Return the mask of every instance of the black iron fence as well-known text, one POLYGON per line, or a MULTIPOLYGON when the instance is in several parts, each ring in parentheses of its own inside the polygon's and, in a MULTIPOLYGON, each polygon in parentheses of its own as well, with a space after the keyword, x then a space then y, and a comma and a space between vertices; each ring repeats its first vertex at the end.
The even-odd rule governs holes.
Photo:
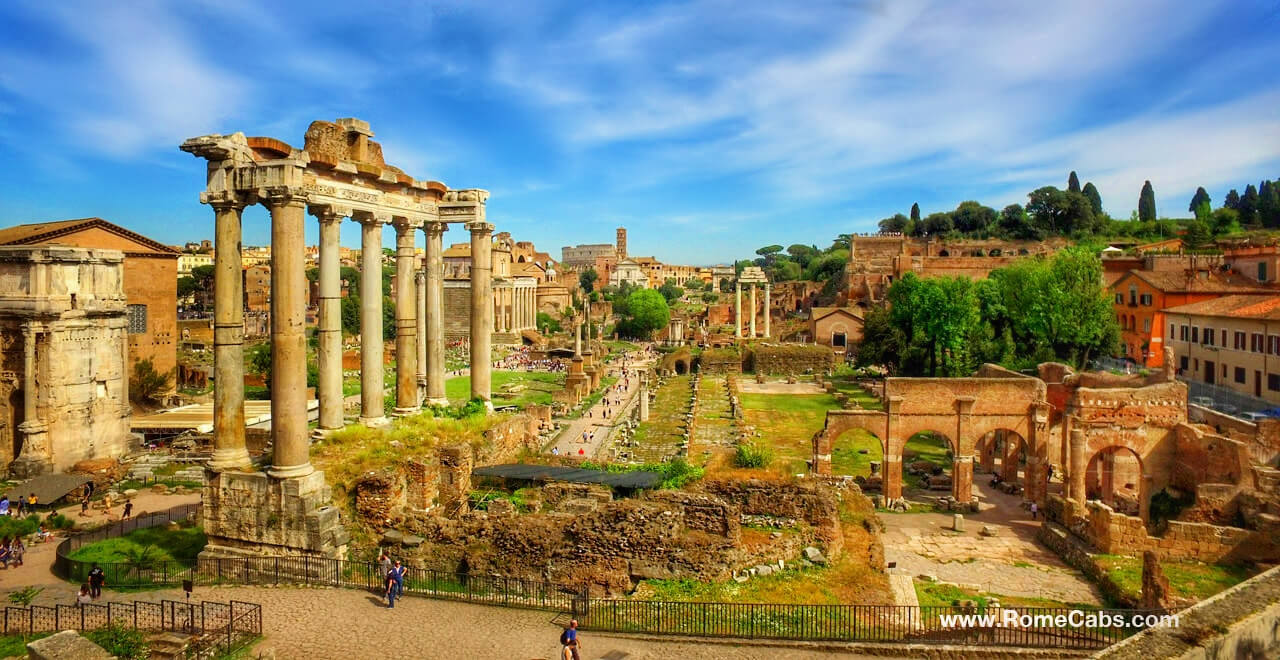
POLYGON ((146 561, 132 563, 128 562, 104 563, 88 562, 72 559, 70 555, 76 550, 88 544, 122 536, 134 531, 181 521, 198 520, 201 504, 196 503, 174 507, 163 511, 148 514, 142 513, 134 517, 116 522, 95 530, 74 535, 62 541, 56 549, 53 572, 60 577, 75 582, 87 582, 89 571, 96 565, 104 570, 107 584, 117 587, 128 586, 146 586, 156 584, 180 584, 183 579, 192 579, 192 567, 175 561, 152 562, 146 561))
POLYGON ((249 645, 262 634, 262 613, 260 604, 237 601, 227 603, 209 602, 186 602, 166 600, 159 602, 135 601, 52 606, 6 607, 3 613, 3 635, 50 633, 65 630, 91 631, 114 625, 147 632, 176 632, 192 636, 193 640, 187 651, 189 657, 215 657, 227 654, 249 645))
POLYGON ((667 602, 620 600, 591 600, 587 609, 576 614, 581 629, 601 632, 820 641, 921 643, 1098 649, 1111 645, 1149 626, 1148 615, 1160 613, 1125 610, 1080 610, 1041 608, 965 608, 946 606, 828 605, 701 602, 667 602))

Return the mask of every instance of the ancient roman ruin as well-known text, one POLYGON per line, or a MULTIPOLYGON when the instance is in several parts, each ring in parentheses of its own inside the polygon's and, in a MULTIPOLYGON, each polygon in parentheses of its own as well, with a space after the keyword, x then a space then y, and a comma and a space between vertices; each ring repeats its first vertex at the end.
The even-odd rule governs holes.
MULTIPOLYGON (((346 541, 322 474, 314 470, 308 458, 304 329, 304 223, 307 212, 318 220, 320 231, 320 430, 342 427, 338 250, 339 224, 348 217, 362 224, 364 272, 381 273, 382 227, 390 223, 396 230, 397 306, 395 414, 409 414, 425 401, 438 403, 444 399, 442 234, 450 223, 463 224, 472 236, 471 280, 471 395, 490 401, 490 338, 494 324, 490 285, 492 228, 485 218, 486 190, 450 190, 440 182, 417 180, 385 162, 366 121, 348 118, 333 122, 315 121, 307 129, 302 150, 274 138, 216 134, 188 139, 181 149, 208 161, 207 187, 199 199, 214 208, 216 228, 215 383, 241 383, 243 375, 241 284, 241 213, 249 204, 264 204, 271 213, 271 257, 272 465, 266 474, 244 471, 249 464, 244 435, 243 392, 239 387, 216 386, 213 475, 206 486, 204 515, 210 554, 256 553, 266 544, 278 551, 340 556, 346 541), (419 304, 414 285, 414 239, 420 229, 426 234, 427 254, 424 282, 425 346, 417 340, 419 304), (420 352, 425 355, 424 392, 415 362, 420 352)), ((368 426, 384 423, 380 276, 362 278, 362 385, 360 421, 368 426)))

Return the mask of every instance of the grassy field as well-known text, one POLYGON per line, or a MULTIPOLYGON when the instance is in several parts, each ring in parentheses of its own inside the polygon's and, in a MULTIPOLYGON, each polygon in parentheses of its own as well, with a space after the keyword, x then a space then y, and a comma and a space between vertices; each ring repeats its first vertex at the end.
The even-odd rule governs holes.
POLYGON ((206 544, 206 536, 201 529, 192 525, 184 525, 174 529, 163 526, 137 530, 123 536, 101 541, 84 546, 71 553, 70 558, 83 562, 116 563, 128 561, 130 551, 137 551, 149 546, 155 548, 151 557, 154 561, 173 561, 188 567, 195 565, 196 557, 206 544))
MULTIPOLYGON (((812 457, 812 436, 824 427, 826 411, 841 408, 831 394, 809 395, 758 394, 741 394, 740 400, 743 407, 745 423, 755 428, 759 434, 757 441, 773 450, 778 468, 792 474, 808 471, 806 461, 812 457)), ((832 468, 835 474, 870 475, 870 461, 882 460, 882 449, 878 439, 863 430, 854 430, 841 435, 833 446, 832 468)))
POLYGON ((879 399, 857 385, 852 380, 839 378, 835 378, 831 380, 835 386, 837 391, 842 393, 849 397, 850 400, 856 403, 859 407, 870 410, 881 410, 885 409, 879 399))
MULTIPOLYGON (((634 453, 637 459, 649 462, 659 462, 667 459, 675 450, 675 446, 681 441, 684 424, 683 418, 691 390, 689 375, 669 377, 663 385, 656 388, 656 399, 650 407, 650 419, 637 425, 634 439, 638 443, 634 453)), ((701 465, 701 455, 689 456, 691 462, 701 465)))
MULTIPOLYGON (((513 405, 523 407, 530 405, 549 405, 552 400, 552 393, 564 387, 565 374, 559 373, 513 371, 493 371, 491 378, 493 397, 492 401, 495 406, 513 405)), ((470 397, 470 376, 450 378, 446 382, 446 395, 452 404, 464 404, 470 397)))
POLYGON ((950 584, 932 583, 914 580, 914 586, 920 606, 951 606, 957 601, 972 600, 980 607, 985 607, 992 598, 997 598, 1001 607, 1030 608, 1053 608, 1096 609, 1100 606, 1080 603, 1067 603, 1041 598, 1030 598, 1002 595, 965 589, 950 584))
MULTIPOLYGON (((1256 568, 1239 565, 1218 565, 1187 561, 1175 561, 1161 560, 1160 564, 1174 594, 1181 597, 1202 600, 1249 578, 1259 572, 1256 568)), ((1140 596, 1142 576, 1142 558, 1111 555, 1099 555, 1097 559, 1108 575, 1124 592, 1136 598, 1140 596)))

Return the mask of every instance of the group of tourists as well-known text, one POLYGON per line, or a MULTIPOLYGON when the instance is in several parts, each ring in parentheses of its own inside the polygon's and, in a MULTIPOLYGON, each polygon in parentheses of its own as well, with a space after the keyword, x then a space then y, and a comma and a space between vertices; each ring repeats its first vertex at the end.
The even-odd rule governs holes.
POLYGON ((7 495, 0 497, 0 516, 9 516, 18 518, 34 513, 35 507, 39 502, 39 500, 35 493, 31 493, 27 498, 18 497, 11 502, 7 495))
POLYGON ((21 537, 4 537, 0 542, 0 568, 6 569, 12 566, 19 566, 23 565, 23 557, 25 553, 25 546, 22 541, 21 537))
POLYGON ((106 579, 105 572, 99 564, 94 564, 88 575, 88 581, 82 584, 77 595, 77 604, 82 605, 88 604, 101 597, 102 588, 106 579))
POLYGON ((534 359, 527 346, 521 346, 493 364, 495 369, 512 370, 560 372, 567 370, 566 364, 561 360, 553 358, 534 359))

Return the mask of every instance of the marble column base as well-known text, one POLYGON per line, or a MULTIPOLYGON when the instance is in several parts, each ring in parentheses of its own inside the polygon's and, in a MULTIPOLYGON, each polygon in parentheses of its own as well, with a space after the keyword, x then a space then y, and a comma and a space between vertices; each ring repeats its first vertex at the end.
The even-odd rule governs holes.
POLYGON ((219 471, 224 470, 240 469, 251 465, 251 460, 246 448, 242 447, 237 448, 215 449, 208 464, 208 468, 219 471))
POLYGON ((370 418, 361 416, 359 419, 359 423, 364 426, 371 428, 382 428, 388 426, 390 423, 390 419, 384 416, 370 418))

